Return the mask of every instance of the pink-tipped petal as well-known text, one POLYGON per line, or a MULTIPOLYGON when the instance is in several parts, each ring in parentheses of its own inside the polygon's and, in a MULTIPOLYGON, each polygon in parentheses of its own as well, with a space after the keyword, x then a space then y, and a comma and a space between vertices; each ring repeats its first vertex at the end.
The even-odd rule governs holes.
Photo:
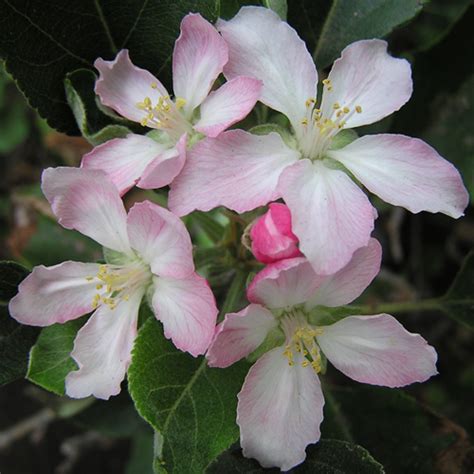
POLYGON ((173 86, 175 96, 187 100, 183 110, 189 115, 206 98, 214 82, 222 71, 224 66, 228 59, 228 49, 224 40, 213 26, 199 14, 187 14, 182 21, 180 35, 176 41, 173 56, 173 86))
POLYGON ((127 222, 128 233, 131 245, 138 253, 143 260, 150 265, 151 270, 155 275, 178 278, 186 277, 194 272, 194 266, 192 252, 192 243, 188 232, 182 221, 176 216, 167 210, 148 201, 144 201, 134 205, 129 212, 127 222))
POLYGON ((331 90, 327 89, 324 91, 321 110, 323 116, 328 117, 335 112, 333 107, 336 102, 342 107, 348 107, 352 113, 344 120, 346 128, 352 128, 376 122, 398 110, 408 101, 412 93, 411 66, 405 59, 394 58, 387 53, 387 42, 377 39, 357 41, 349 45, 343 50, 340 58, 336 60, 328 77, 331 82, 331 90), (356 106, 360 106, 360 113, 356 111, 356 106))
POLYGON ((195 273, 183 279, 159 277, 154 278, 154 289, 152 304, 157 319, 163 323, 165 337, 169 338, 179 350, 188 352, 195 357, 206 352, 213 337, 218 312, 213 294, 206 280, 195 273))
POLYGON ((323 280, 323 277, 318 276, 308 261, 304 257, 282 260, 268 265, 256 275, 250 284, 247 290, 247 298, 253 303, 261 304, 269 308, 280 308, 291 307, 306 302, 315 292, 323 280))
POLYGON ((379 272, 382 255, 382 250, 381 246, 377 240, 371 238, 367 247, 358 248, 349 263, 335 274, 324 278, 321 285, 305 306, 309 308, 319 305, 329 307, 336 307, 345 305, 350 303, 358 297, 369 285, 379 272))
POLYGON ((435 349, 427 343, 425 339, 418 334, 409 333, 395 318, 387 314, 380 314, 372 316, 350 316, 332 325, 323 327, 323 334, 317 337, 318 344, 330 362, 339 370, 349 377, 359 382, 390 387, 400 387, 416 382, 422 382, 437 374, 436 366, 437 356, 435 349))
POLYGON ((252 252, 256 259, 264 263, 272 263, 284 259, 297 257, 302 255, 297 246, 298 240, 291 230, 291 213, 286 205, 279 203, 270 203, 269 210, 254 223, 250 232, 252 252))
POLYGON ((193 128, 209 137, 216 137, 227 128, 245 118, 252 109, 260 96, 262 85, 261 81, 253 78, 240 76, 233 79, 222 86, 217 90, 211 93, 203 102, 200 109, 200 118, 193 128))
POLYGON ((169 185, 181 171, 184 165, 186 157, 186 149, 187 135, 183 134, 175 146, 167 149, 160 155, 155 160, 151 161, 143 172, 141 177, 137 184, 137 186, 143 189, 157 189, 169 185))
POLYGON ((89 153, 83 156, 81 168, 103 170, 111 181, 116 185, 121 195, 125 193, 135 185, 143 175, 145 170, 150 163, 156 161, 161 162, 160 158, 167 147, 146 136, 134 134, 130 134, 125 138, 118 138, 110 140, 96 147, 89 153))
POLYGON ((63 323, 81 316, 92 311, 97 282, 92 281, 89 277, 93 277, 97 275, 99 268, 99 264, 72 262, 68 261, 51 267, 38 266, 19 284, 18 293, 9 303, 9 312, 14 319, 23 324, 38 326, 48 326, 55 323, 63 323))
POLYGON ((307 445, 318 441, 320 437, 320 425, 323 419, 324 399, 318 376, 310 367, 302 367, 300 362, 291 367, 283 354, 284 349, 280 347, 268 352, 253 365, 246 378, 241 391, 238 396, 237 421, 240 428, 240 440, 244 456, 257 459, 264 468, 278 467, 284 472, 303 462, 306 456, 305 450, 307 445))
POLYGON ((131 253, 126 228, 126 212, 118 191, 116 187, 107 177, 106 173, 101 170, 92 170, 80 168, 64 167, 44 169, 42 176, 42 191, 50 203, 53 211, 61 225, 68 229, 74 229, 93 239, 105 247, 124 253, 131 253))
POLYGON ((251 304, 239 312, 226 314, 224 321, 217 326, 212 343, 207 353, 208 365, 212 367, 226 368, 241 359, 247 356, 261 345, 265 339, 269 331, 277 326, 278 322, 271 312, 262 306, 254 304, 251 304))
POLYGON ((270 107, 285 114, 290 120, 295 128, 300 127, 302 118, 306 115, 306 100, 316 96, 317 73, 313 60, 304 43, 293 28, 281 20, 278 15, 269 9, 261 7, 243 7, 231 21, 218 21, 217 26, 229 46, 229 60, 224 69, 225 76, 230 79, 240 75, 254 77, 263 81, 261 101, 270 107))
POLYGON ((156 104, 160 96, 167 96, 168 94, 166 90, 159 80, 149 72, 134 65, 131 61, 129 55, 128 50, 121 50, 113 61, 106 61, 99 57, 95 62, 94 65, 100 74, 95 86, 95 91, 103 104, 111 108, 124 117, 135 122, 139 122, 146 117, 146 112, 136 105, 143 102, 146 97, 149 97, 152 103, 156 104))
POLYGON ((273 132, 264 136, 253 135, 242 130, 231 130, 220 134, 217 138, 207 138, 196 144, 188 154, 186 163, 181 173, 172 183, 169 198, 169 207, 177 215, 185 215, 197 209, 207 211, 218 206, 225 206, 238 212, 244 212, 266 204, 280 196, 276 188, 282 170, 299 158, 298 152, 287 147, 279 135, 273 132))
POLYGON ((143 293, 139 291, 133 294, 128 301, 121 301, 115 309, 111 310, 106 304, 99 307, 77 334, 71 356, 78 364, 79 370, 70 372, 66 378, 66 394, 73 398, 82 398, 90 396, 106 400, 120 392, 120 385, 124 378, 131 359, 131 351, 137 331, 138 312, 143 293))
POLYGON ((412 212, 417 213, 421 211, 440 212, 459 219, 469 202, 469 196, 463 184, 460 174, 452 164, 444 159, 430 146, 421 140, 401 135, 381 134, 361 137, 340 150, 331 151, 327 154, 342 163, 368 189, 385 201, 395 205, 404 207, 412 212))
POLYGON ((300 241, 300 249, 310 262, 317 273, 323 275, 335 273, 347 264, 356 250, 367 245, 374 226, 375 210, 371 205, 367 197, 349 177, 342 171, 328 168, 321 162, 312 163, 308 160, 301 160, 284 171, 280 179, 279 189, 292 214, 293 231, 300 241))

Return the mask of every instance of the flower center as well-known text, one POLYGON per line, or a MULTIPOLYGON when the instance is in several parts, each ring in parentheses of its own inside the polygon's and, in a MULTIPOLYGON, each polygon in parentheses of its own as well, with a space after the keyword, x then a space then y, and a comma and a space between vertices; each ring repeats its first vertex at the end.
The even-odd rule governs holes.
POLYGON ((293 366, 298 363, 303 367, 311 367, 317 373, 321 372, 321 352, 316 340, 316 336, 323 334, 323 329, 309 325, 301 315, 297 315, 296 317, 286 316, 282 319, 282 327, 286 336, 286 344, 283 354, 286 358, 289 366, 293 366))
POLYGON ((93 299, 93 309, 97 308, 101 304, 106 304, 111 310, 115 309, 121 301, 128 301, 130 297, 133 293, 141 288, 145 290, 148 283, 151 279, 151 273, 149 267, 141 262, 135 262, 125 265, 114 265, 108 264, 100 265, 97 275, 85 277, 87 281, 96 283, 96 288, 97 292, 93 299))
MULTIPOLYGON (((151 98, 146 96, 143 101, 136 104, 137 108, 143 111, 144 116, 140 123, 142 126, 164 130, 177 141, 181 135, 186 132, 191 133, 193 129, 189 122, 182 113, 182 109, 186 103, 185 99, 178 97, 174 101, 168 96, 160 96, 157 103, 153 104, 151 98)), ((150 88, 156 89, 158 84, 152 83, 150 88)))
MULTIPOLYGON (((316 99, 312 98, 308 98, 305 103, 306 107, 306 113, 301 122, 302 128, 297 132, 300 146, 303 156, 312 160, 322 159, 325 152, 329 147, 333 138, 340 130, 344 128, 349 118, 355 113, 362 113, 362 107, 359 105, 351 106, 351 104, 341 104, 337 101, 332 103, 330 107, 325 107, 325 110, 315 107, 316 103, 316 99)), ((332 92, 332 83, 328 78, 322 81, 325 88, 325 93, 328 94, 332 92)))

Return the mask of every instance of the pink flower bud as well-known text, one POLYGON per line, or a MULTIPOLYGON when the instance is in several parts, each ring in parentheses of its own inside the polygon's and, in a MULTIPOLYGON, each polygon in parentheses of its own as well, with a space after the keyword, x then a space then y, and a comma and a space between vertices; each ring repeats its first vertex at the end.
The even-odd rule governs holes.
POLYGON ((251 228, 250 235, 252 241, 251 246, 252 251, 257 260, 263 263, 270 263, 289 258, 297 257, 302 255, 297 246, 298 240, 291 230, 291 216, 290 211, 286 205, 278 203, 271 203, 267 212, 259 218, 251 228))

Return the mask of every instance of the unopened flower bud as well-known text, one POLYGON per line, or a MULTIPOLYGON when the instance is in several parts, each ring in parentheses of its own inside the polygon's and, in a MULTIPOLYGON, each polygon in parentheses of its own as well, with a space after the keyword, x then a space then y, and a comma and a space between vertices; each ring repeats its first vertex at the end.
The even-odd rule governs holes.
POLYGON ((298 240, 291 230, 291 216, 290 211, 286 205, 278 203, 271 203, 267 212, 256 220, 255 224, 251 227, 250 236, 252 241, 251 246, 252 251, 256 259, 263 263, 270 263, 289 258, 300 256, 301 254, 297 246, 298 240))

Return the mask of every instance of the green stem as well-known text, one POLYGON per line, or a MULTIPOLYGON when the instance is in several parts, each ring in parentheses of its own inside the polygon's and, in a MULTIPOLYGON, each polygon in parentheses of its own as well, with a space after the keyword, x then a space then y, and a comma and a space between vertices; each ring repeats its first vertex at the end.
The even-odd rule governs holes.
POLYGON ((432 299, 428 299, 417 301, 385 303, 373 305, 356 306, 353 308, 361 314, 396 313, 404 313, 439 310, 439 299, 432 299))

